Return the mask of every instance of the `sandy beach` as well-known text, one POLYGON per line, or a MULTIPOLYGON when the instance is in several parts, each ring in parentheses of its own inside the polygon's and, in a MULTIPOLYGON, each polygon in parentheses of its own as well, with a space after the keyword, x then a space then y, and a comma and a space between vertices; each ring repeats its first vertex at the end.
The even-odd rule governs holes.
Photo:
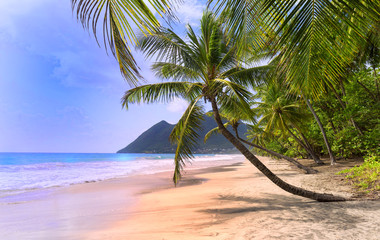
MULTIPOLYGON (((119 221, 108 228, 86 234, 84 239, 236 239, 374 239, 379 239, 380 225, 380 201, 361 201, 334 203, 321 203, 288 194, 269 181, 248 162, 240 164, 194 171, 185 175, 184 183, 193 181, 194 185, 182 186, 178 188, 158 189, 140 193, 138 203, 125 220, 119 221)), ((301 174, 284 162, 267 158, 261 158, 272 170, 291 183, 313 190, 317 190, 351 197, 351 188, 347 185, 336 185, 343 177, 330 174, 348 166, 350 163, 333 167, 325 166, 320 169, 324 172, 317 175, 309 175, 301 174)))
MULTIPOLYGON (((334 203, 320 203, 289 194, 271 183, 247 161, 230 165, 192 170, 187 170, 179 187, 173 187, 171 180, 172 172, 165 172, 148 175, 141 175, 67 187, 50 193, 42 200, 0 206, 1 214, 1 239, 87 239, 92 240, 103 239, 222 239, 379 239, 380 225, 380 201, 361 201, 334 203)), ((352 195, 352 189, 342 182, 342 177, 333 174, 355 163, 348 163, 332 166, 317 167, 321 172, 315 175, 306 175, 291 167, 285 161, 261 158, 266 165, 281 177, 295 185, 315 190, 348 196, 352 195)))

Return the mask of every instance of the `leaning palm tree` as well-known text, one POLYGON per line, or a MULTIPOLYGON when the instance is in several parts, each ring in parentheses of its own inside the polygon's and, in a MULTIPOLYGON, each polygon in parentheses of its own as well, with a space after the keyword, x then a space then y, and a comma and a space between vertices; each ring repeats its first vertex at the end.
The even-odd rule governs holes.
POLYGON ((302 132, 302 124, 303 120, 308 118, 308 114, 303 110, 300 100, 288 94, 288 95, 283 91, 284 87, 276 83, 272 83, 271 85, 266 86, 266 88, 259 91, 262 101, 258 103, 257 110, 261 113, 261 118, 258 124, 264 125, 265 127, 264 131, 272 131, 276 129, 280 130, 284 133, 288 133, 304 148, 317 164, 324 164, 316 154, 309 142, 302 132))
POLYGON ((158 61, 151 66, 158 76, 173 81, 140 86, 127 91, 122 100, 123 106, 128 109, 129 104, 142 102, 149 103, 160 101, 166 102, 171 100, 175 97, 182 97, 188 101, 189 105, 171 133, 170 138, 177 146, 175 154, 175 169, 173 179, 176 184, 181 178, 181 171, 187 161, 193 157, 192 151, 196 142, 202 119, 205 112, 201 104, 201 100, 211 104, 214 117, 220 132, 228 140, 256 167, 276 185, 290 193, 320 201, 345 201, 345 198, 331 195, 312 192, 286 183, 272 172, 237 138, 224 126, 219 111, 227 111, 235 108, 248 113, 252 110, 248 103, 253 96, 247 88, 255 85, 257 78, 265 68, 245 68, 238 58, 236 46, 233 39, 227 38, 221 25, 210 12, 205 12, 201 20, 200 37, 196 36, 192 28, 188 25, 187 34, 188 41, 186 41, 169 29, 163 29, 158 33, 142 38, 139 46, 148 57, 156 57, 158 61))
POLYGON ((99 22, 102 26, 102 33, 105 47, 110 50, 118 62, 122 76, 132 85, 136 85, 141 76, 136 62, 130 50, 130 45, 137 42, 137 38, 133 28, 138 28, 138 30, 144 34, 150 34, 156 31, 160 25, 152 10, 156 11, 161 16, 166 15, 169 19, 174 17, 172 10, 176 1, 160 0, 147 0, 152 7, 151 10, 146 2, 139 0, 126 1, 106 0, 71 0, 72 6, 72 10, 76 12, 78 20, 82 23, 83 27, 89 30, 92 29, 94 35, 97 41, 99 22))
MULTIPOLYGON (((266 148, 262 141, 256 141, 259 134, 254 134, 255 136, 253 141, 249 141, 243 138, 239 134, 238 128, 240 124, 242 119, 247 119, 247 117, 244 117, 244 112, 241 111, 225 113, 221 112, 220 114, 222 118, 228 121, 223 125, 226 127, 231 126, 235 134, 235 137, 247 145, 265 152, 270 155, 276 157, 280 159, 284 159, 298 168, 304 171, 308 174, 318 173, 318 171, 311 168, 303 165, 296 160, 290 157, 281 154, 270 149, 266 148)), ((217 127, 212 129, 205 135, 204 139, 205 143, 213 134, 219 133, 219 128, 217 127)), ((252 129, 257 129, 260 127, 257 125, 249 125, 251 134, 253 133, 252 129)), ((261 135, 265 135, 267 132, 261 130, 261 135)))

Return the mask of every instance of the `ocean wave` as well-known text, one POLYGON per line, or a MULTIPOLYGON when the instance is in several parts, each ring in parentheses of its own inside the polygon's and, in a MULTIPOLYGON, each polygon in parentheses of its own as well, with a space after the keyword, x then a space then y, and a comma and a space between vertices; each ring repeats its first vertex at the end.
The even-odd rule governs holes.
MULTIPOLYGON (((78 159, 78 162, 46 162, 33 164, 11 165, 0 165, 0 197, 16 194, 27 191, 33 191, 37 189, 65 186, 75 184, 92 182, 140 174, 153 174, 159 172, 172 170, 174 166, 173 159, 175 155, 140 155, 133 156, 133 160, 123 161, 119 159, 111 159, 114 161, 84 161, 84 159, 78 159)), ((196 155, 193 161, 194 164, 189 164, 188 168, 201 168, 211 166, 231 163, 231 160, 242 159, 234 155, 196 155)))

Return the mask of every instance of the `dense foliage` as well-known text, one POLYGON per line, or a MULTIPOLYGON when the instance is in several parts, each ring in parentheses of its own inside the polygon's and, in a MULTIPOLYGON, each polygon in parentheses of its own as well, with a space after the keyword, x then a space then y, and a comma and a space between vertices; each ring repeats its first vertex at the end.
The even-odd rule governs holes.
MULTIPOLYGON (((221 118, 225 117, 236 131, 240 119, 250 124, 249 145, 270 154, 293 161, 287 156, 310 157, 318 164, 323 164, 320 157, 328 154, 331 164, 336 163, 336 158, 379 156, 379 77, 380 47, 379 24, 380 6, 379 1, 363 0, 316 0, 294 1, 268 0, 231 0, 209 1, 216 13, 206 11, 202 18, 198 35, 189 25, 184 38, 176 34, 172 29, 160 27, 144 4, 136 2, 116 2, 109 0, 106 5, 104 20, 104 33, 125 77, 134 83, 138 72, 125 40, 128 30, 123 13, 126 12, 144 28, 147 35, 139 40, 139 47, 147 57, 157 59, 152 68, 155 74, 167 82, 134 87, 125 93, 122 101, 125 108, 134 103, 168 102, 176 97, 182 97, 190 104, 170 134, 171 141, 176 145, 174 183, 179 180, 185 162, 192 158, 200 132, 205 110, 202 102, 211 104, 218 131, 256 167, 274 183, 288 192, 320 201, 342 201, 347 199, 312 192, 290 185, 276 176, 242 144, 247 143, 234 132, 227 129, 221 118), (252 60, 272 60, 268 66, 252 67, 252 60)), ((72 1, 82 23, 87 27, 92 24, 95 33, 98 18, 102 8, 96 0, 72 1), (98 6, 96 11, 92 14, 92 9, 98 6)), ((150 1, 162 14, 170 6, 166 0, 150 1)))
MULTIPOLYGON (((364 65, 355 71, 350 71, 340 85, 333 89, 326 91, 323 95, 311 102, 315 111, 319 117, 323 125, 332 148, 333 154, 339 158, 345 158, 362 157, 373 154, 380 155, 380 149, 379 143, 380 135, 380 95, 377 84, 378 80, 375 71, 368 66, 364 65)), ((260 129, 267 132, 266 138, 255 128, 251 128, 250 139, 260 138, 264 145, 271 149, 279 152, 283 154, 295 157, 307 157, 308 153, 289 133, 285 127, 286 124, 295 131, 299 131, 296 136, 303 134, 311 145, 314 152, 321 156, 327 156, 328 152, 325 145, 319 128, 315 119, 301 97, 296 97, 289 94, 284 86, 278 86, 280 83, 274 83, 257 88, 257 96, 260 100, 258 109, 263 112, 260 129), (274 121, 283 121, 278 123, 274 121)), ((377 67, 376 71, 380 71, 377 67)))

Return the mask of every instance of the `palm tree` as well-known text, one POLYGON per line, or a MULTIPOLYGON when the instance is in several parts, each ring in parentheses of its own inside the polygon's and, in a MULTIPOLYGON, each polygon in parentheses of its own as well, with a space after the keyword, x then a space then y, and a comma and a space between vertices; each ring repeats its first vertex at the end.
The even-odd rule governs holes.
POLYGON ((325 145, 329 154, 330 160, 330 164, 332 165, 336 164, 336 160, 331 148, 331 146, 328 140, 327 135, 322 123, 321 122, 319 117, 312 106, 312 105, 308 99, 304 96, 303 97, 310 111, 313 115, 319 127, 323 137, 325 145))
MULTIPOLYGON (((268 47, 271 56, 276 56, 279 60, 278 66, 276 70, 279 78, 285 78, 293 90, 298 93, 302 92, 310 98, 319 98, 325 91, 323 82, 331 86, 338 85, 345 72, 346 67, 350 64, 364 45, 369 42, 367 36, 371 36, 371 41, 375 39, 379 43, 378 39, 380 8, 380 2, 367 0, 334 0, 330 1, 320 0, 286 1, 276 0, 209 0, 210 4, 215 2, 215 8, 224 17, 234 35, 239 37, 242 46, 246 49, 256 49, 264 46, 268 47)), ((306 97, 305 99, 308 106, 318 124, 331 160, 331 164, 335 164, 336 160, 333 154, 323 126, 306 97)), ((351 122, 362 136, 362 132, 351 117, 351 122)))
POLYGON ((246 88, 256 85, 256 76, 262 74, 264 68, 244 68, 239 60, 234 39, 227 38, 223 31, 221 23, 216 20, 212 13, 206 11, 201 19, 200 37, 196 36, 192 28, 188 26, 187 33, 188 43, 172 31, 168 29, 163 29, 158 33, 142 38, 139 46, 148 57, 156 56, 159 61, 151 66, 157 75, 165 79, 170 79, 174 81, 140 86, 127 91, 122 100, 123 106, 128 109, 129 104, 142 102, 149 103, 160 101, 166 102, 176 97, 182 97, 189 101, 189 106, 172 131, 170 138, 177 146, 175 154, 175 169, 173 179, 176 184, 180 179, 181 170, 184 166, 185 162, 193 157, 192 150, 198 136, 197 132, 204 113, 203 107, 199 104, 202 99, 211 104, 215 120, 223 136, 228 140, 256 167, 275 184, 290 193, 320 201, 343 201, 347 199, 327 194, 321 194, 310 191, 288 184, 273 173, 245 147, 243 143, 225 128, 218 110, 231 111, 235 109, 246 112, 248 116, 254 116, 248 113, 252 111, 248 103, 253 96, 246 88))
MULTIPOLYGON (((160 24, 157 19, 144 1, 137 0, 127 1, 105 0, 71 0, 72 5, 72 9, 77 15, 78 20, 82 23, 83 27, 89 30, 92 29, 94 35, 99 45, 97 34, 98 36, 99 21, 102 26, 103 31, 102 36, 106 49, 110 49, 113 55, 119 63, 119 67, 122 75, 129 83, 136 86, 138 80, 142 78, 139 72, 139 68, 129 48, 132 43, 137 43, 137 37, 133 30, 134 25, 129 23, 134 23, 139 30, 144 34, 150 34, 154 32, 159 28, 160 24)), ((165 15, 170 19, 175 18, 172 11, 175 1, 161 0, 149 0, 148 2, 157 13, 162 16, 165 15)))
POLYGON ((301 128, 302 124, 302 121, 308 118, 308 114, 304 111, 298 99, 290 95, 285 95, 284 89, 285 87, 277 83, 273 83, 258 91, 262 101, 258 103, 257 109, 261 114, 261 118, 258 124, 264 124, 265 128, 264 131, 273 131, 274 129, 278 129, 289 134, 304 148, 317 164, 323 164, 323 163, 316 154, 309 142, 302 132, 301 128))
MULTIPOLYGON (((232 126, 233 131, 234 129, 235 137, 238 139, 242 142, 252 147, 263 151, 267 153, 272 156, 276 157, 280 159, 284 159, 298 168, 304 170, 307 174, 311 174, 319 172, 309 167, 303 165, 296 160, 292 158, 269 149, 265 147, 264 146, 264 145, 254 141, 248 141, 244 139, 239 135, 238 128, 240 124, 241 119, 244 118, 242 112, 237 112, 235 113, 228 113, 228 115, 225 113, 220 113, 223 119, 227 119, 227 121, 224 125, 225 127, 232 126), (240 116, 241 117, 236 117, 236 116, 240 116)), ((219 133, 219 128, 217 127, 213 129, 212 129, 205 135, 204 139, 205 143, 211 135, 214 134, 219 133)), ((256 127, 258 125, 250 125, 251 129, 256 127)), ((263 134, 266 131, 262 131, 263 134)), ((255 134, 255 137, 257 137, 257 134, 255 134)))

